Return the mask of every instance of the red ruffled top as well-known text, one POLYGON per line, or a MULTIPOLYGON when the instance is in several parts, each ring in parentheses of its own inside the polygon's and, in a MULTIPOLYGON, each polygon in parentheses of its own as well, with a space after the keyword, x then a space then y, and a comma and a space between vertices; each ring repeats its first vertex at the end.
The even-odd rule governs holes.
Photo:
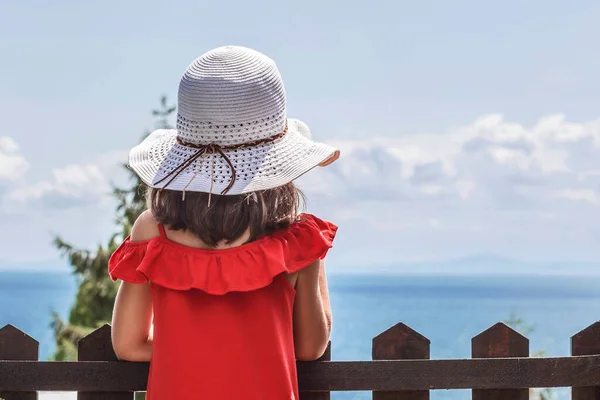
POLYGON ((295 291, 284 275, 296 272, 325 256, 332 245, 337 229, 335 225, 309 214, 302 214, 298 221, 286 229, 241 246, 223 250, 208 250, 189 247, 169 240, 160 226, 161 236, 146 241, 132 242, 128 237, 110 258, 109 273, 113 280, 119 279, 132 283, 151 283, 154 318, 154 341, 147 396, 148 400, 169 398, 181 400, 202 398, 211 399, 298 399, 293 333, 293 307, 295 291))

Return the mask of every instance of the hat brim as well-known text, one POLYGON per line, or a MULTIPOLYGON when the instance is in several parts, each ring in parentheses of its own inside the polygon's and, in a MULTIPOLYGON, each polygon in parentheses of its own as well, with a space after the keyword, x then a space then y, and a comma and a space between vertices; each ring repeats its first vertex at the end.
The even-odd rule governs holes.
MULTIPOLYGON (((257 146, 223 151, 234 165, 236 178, 227 195, 235 195, 270 189, 281 186, 293 181, 320 164, 328 164, 327 161, 338 156, 339 152, 336 148, 311 140, 308 127, 300 121, 288 119, 288 132, 279 139, 257 146)), ((129 156, 129 165, 145 184, 151 187, 182 191, 190 191, 220 194, 229 184, 232 177, 231 169, 220 154, 209 154, 197 159, 179 173, 168 176, 176 168, 195 154, 199 150, 181 145, 177 141, 177 131, 173 129, 160 129, 153 132, 143 141, 131 150, 129 156)))

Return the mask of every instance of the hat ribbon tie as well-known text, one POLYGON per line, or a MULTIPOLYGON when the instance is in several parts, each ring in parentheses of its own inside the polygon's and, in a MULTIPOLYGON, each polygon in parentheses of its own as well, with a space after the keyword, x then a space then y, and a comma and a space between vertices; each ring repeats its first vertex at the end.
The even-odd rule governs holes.
MULTIPOLYGON (((257 140, 250 142, 233 145, 223 146, 215 143, 205 144, 200 144, 187 142, 179 137, 176 139, 179 145, 197 150, 192 155, 182 162, 175 168, 154 184, 158 184, 169 179, 160 189, 161 191, 167 188, 182 172, 199 158, 203 159, 205 155, 211 154, 211 183, 209 195, 211 195, 214 181, 214 173, 215 155, 220 155, 228 165, 231 171, 231 177, 226 188, 222 190, 220 194, 224 195, 228 193, 235 183, 237 177, 235 167, 225 152, 240 149, 271 143, 272 142, 283 137, 288 131, 287 123, 283 131, 273 136, 266 138, 257 140)), ((196 172, 186 187, 187 188, 193 179, 197 176, 198 172, 196 172)), ((182 198, 185 199, 185 190, 184 188, 182 198)), ((210 205, 210 197, 209 199, 209 207, 210 205)))

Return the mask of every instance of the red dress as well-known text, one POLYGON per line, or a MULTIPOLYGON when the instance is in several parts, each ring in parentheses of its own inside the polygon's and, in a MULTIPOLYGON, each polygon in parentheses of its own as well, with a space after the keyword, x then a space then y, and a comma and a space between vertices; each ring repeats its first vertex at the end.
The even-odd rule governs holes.
POLYGON ((286 229, 241 246, 223 250, 207 250, 188 247, 167 239, 161 226, 161 236, 143 242, 131 242, 128 237, 110 258, 109 271, 111 278, 134 283, 150 282, 154 316, 154 337, 147 396, 147 400, 170 400, 205 399, 286 400, 299 399, 297 381, 293 334, 293 308, 295 291, 284 274, 298 271, 325 255, 331 247, 337 229, 335 225, 304 213, 298 221, 286 229))

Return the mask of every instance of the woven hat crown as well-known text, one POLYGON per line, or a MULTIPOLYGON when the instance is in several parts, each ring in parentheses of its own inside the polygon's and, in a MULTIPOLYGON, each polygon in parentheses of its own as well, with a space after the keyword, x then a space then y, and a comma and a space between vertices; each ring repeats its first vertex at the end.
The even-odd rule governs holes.
POLYGON ((177 136, 185 142, 200 144, 217 144, 223 146, 237 145, 268 138, 278 134, 285 129, 287 119, 285 90, 281 76, 273 60, 255 50, 236 46, 226 46, 209 51, 192 62, 185 72, 180 82, 178 97, 177 136))

